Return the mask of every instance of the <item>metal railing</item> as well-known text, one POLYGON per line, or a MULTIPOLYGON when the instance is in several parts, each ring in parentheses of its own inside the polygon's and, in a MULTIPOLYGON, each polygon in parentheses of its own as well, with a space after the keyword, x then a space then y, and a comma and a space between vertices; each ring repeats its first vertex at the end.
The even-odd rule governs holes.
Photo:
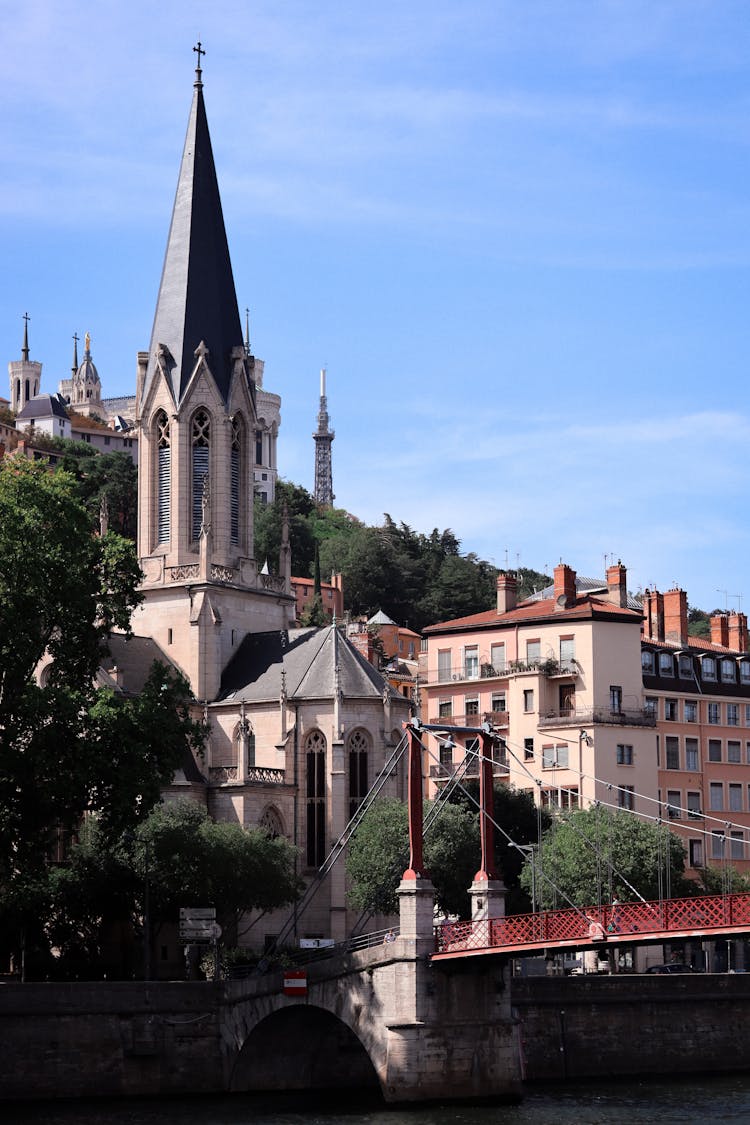
POLYGON ((648 709, 632 709, 613 711, 606 708, 573 708, 558 710, 549 710, 539 716, 538 726, 541 730, 547 727, 562 727, 598 724, 621 726, 633 726, 654 727, 656 723, 656 714, 648 709))

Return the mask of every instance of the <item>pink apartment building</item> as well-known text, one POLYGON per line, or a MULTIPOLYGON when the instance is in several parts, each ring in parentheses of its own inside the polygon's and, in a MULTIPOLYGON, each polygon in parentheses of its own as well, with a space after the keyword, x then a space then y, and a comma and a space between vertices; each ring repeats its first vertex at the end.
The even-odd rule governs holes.
MULTIPOLYGON (((559 809, 597 802, 665 820, 684 837, 692 869, 726 859, 741 868, 750 866, 750 658, 746 617, 740 613, 713 617, 711 642, 687 636, 687 594, 680 590, 644 593, 643 605, 627 593, 625 566, 610 566, 605 582, 578 578, 569 565, 555 567, 553 586, 518 603, 513 573, 498 575, 496 609, 427 627, 423 649, 422 721, 476 727, 489 720, 504 738, 506 748, 499 753, 497 773, 514 786, 534 792, 536 801, 559 809)), ((432 737, 428 767, 433 792, 450 763, 460 761, 466 749, 432 737)))

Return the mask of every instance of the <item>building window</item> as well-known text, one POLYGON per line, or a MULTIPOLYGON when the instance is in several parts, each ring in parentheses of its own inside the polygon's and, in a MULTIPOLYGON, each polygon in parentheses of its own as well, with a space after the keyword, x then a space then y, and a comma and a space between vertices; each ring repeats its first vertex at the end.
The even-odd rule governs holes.
POLYGON ((236 415, 232 420, 231 461, 230 468, 231 473, 230 490, 230 534, 232 544, 238 544, 240 532, 241 491, 242 469, 242 453, 244 445, 244 426, 241 418, 236 415))
POLYGON ((663 652, 659 654, 659 672, 661 676, 668 677, 673 677, 674 673, 673 660, 672 654, 663 652))
POLYGON ((542 747, 542 764, 544 769, 563 768, 567 768, 569 763, 569 748, 566 743, 559 745, 547 745, 542 747))
POLYGON ((742 789, 742 785, 738 783, 730 783, 728 787, 729 805, 729 810, 733 812, 743 812, 742 789))
POLYGON ((693 677, 693 665, 691 655, 683 653, 679 655, 678 662, 678 671, 680 678, 685 678, 689 679, 693 677))
POLYGON ((739 665, 740 671, 740 678, 741 682, 746 684, 750 683, 750 661, 742 660, 739 665))
POLYGON ((702 659, 702 679, 716 681, 716 663, 714 657, 704 656, 702 659))
POLYGON ((627 765, 629 766, 633 764, 633 746, 629 744, 617 744, 616 753, 616 760, 618 765, 627 765))
POLYGON ((263 461, 263 434, 262 430, 255 430, 255 465, 262 465, 263 461))
POLYGON ((562 671, 573 671, 575 668, 575 637, 560 637, 560 667, 562 671))
POLYGON ((473 698, 465 700, 465 717, 476 717, 479 713, 479 701, 478 697, 473 697, 473 698))
POLYGON ((734 660, 727 658, 723 658, 720 663, 721 673, 721 678, 723 682, 736 682, 736 666, 734 660))
POLYGON ((730 858, 734 860, 744 860, 744 853, 743 832, 739 831, 732 831, 730 837, 730 858))
POLYGON ((688 819, 699 819, 701 811, 701 797, 699 792, 689 791, 687 794, 687 799, 688 819))
POLYGON ((712 725, 718 725, 720 720, 720 705, 717 703, 708 703, 707 710, 708 723, 712 725))
POLYGON ((497 675, 502 675, 505 671, 505 643, 491 644, 490 655, 490 661, 493 672, 497 675))
POLYGON ((741 744, 739 740, 727 740, 727 762, 735 764, 741 764, 741 744))
POLYGON ((155 421, 157 457, 157 544, 169 542, 170 534, 170 501, 171 475, 170 471, 171 451, 170 426, 167 416, 164 411, 159 411, 155 421))
POLYGON ((722 811, 724 806, 723 789, 723 783, 719 782, 711 782, 709 785, 709 809, 712 811, 722 811))
POLYGON ((646 714, 652 715, 656 716, 658 711, 658 701, 656 697, 646 697, 644 701, 644 710, 646 714))
POLYGON ((666 769, 680 770, 679 747, 679 739, 674 736, 665 736, 666 769))
POLYGON ((721 740, 717 739, 708 739, 708 762, 721 762, 722 758, 721 753, 721 740))
POLYGON ((635 791, 634 786, 619 786, 617 791, 618 793, 618 804, 619 808, 633 811, 635 807, 635 791))
POLYGON ((315 730, 308 735, 305 742, 306 766, 306 856, 307 866, 320 867, 326 854, 326 741, 321 732, 315 730))
POLYGON ((443 700, 438 702, 438 718, 452 718, 452 700, 443 700))
POLYGON ((453 753, 454 743, 451 737, 439 740, 439 760, 442 767, 452 768, 453 763, 453 753))
POLYGON ((739 726, 739 705, 728 703, 726 706, 726 723, 730 726, 739 726))
POLYGON ((693 700, 685 700, 684 705, 684 722, 693 723, 697 722, 697 702, 693 700))
POLYGON ((534 711, 534 693, 533 689, 525 689, 523 692, 523 697, 524 713, 530 713, 534 711))
POLYGON ((715 830, 711 831, 711 844, 712 858, 720 860, 724 858, 724 851, 725 837, 724 832, 715 830))
POLYGON ((691 738, 689 737, 685 739, 685 769, 691 771, 699 771, 699 742, 697 738, 691 738))
POLYGON ((654 656, 653 652, 644 649, 641 654, 642 664, 642 672, 648 674, 653 674, 654 668, 654 656))
POLYGON ((470 646, 465 648, 464 653, 464 677, 467 679, 474 679, 479 677, 479 655, 477 646, 470 646))
POLYGON ((534 741, 532 737, 524 738, 524 760, 526 761, 533 760, 534 756, 534 741))
POLYGON ((506 710, 506 696, 504 692, 500 693, 493 693, 491 700, 491 708, 493 713, 504 713, 506 710))
POLYGON ((681 791, 667 790, 667 815, 670 820, 681 819, 681 791))
POLYGON ((693 868, 699 868, 703 866, 703 841, 699 839, 691 839, 689 842, 689 866, 693 868))
POLYGON ((541 661, 541 642, 538 640, 528 640, 526 643, 526 663, 530 666, 535 666, 541 661))
POLYGON ((366 733, 360 730, 356 730, 351 735, 348 742, 349 787, 349 819, 353 817, 368 792, 368 765, 370 745, 370 741, 366 733))
POLYGON ((614 714, 619 714, 622 709, 622 687, 615 685, 611 685, 609 689, 609 695, 610 711, 614 714))
POLYGON ((451 679, 451 649, 443 650, 438 650, 438 682, 445 682, 451 679))
POLYGON ((208 485, 209 463, 210 421, 208 413, 201 408, 193 418, 191 439, 192 450, 192 541, 197 540, 200 535, 203 519, 203 503, 204 493, 208 485))
POLYGON ((668 721, 677 721, 678 717, 678 701, 673 699, 664 699, 664 718, 668 721))

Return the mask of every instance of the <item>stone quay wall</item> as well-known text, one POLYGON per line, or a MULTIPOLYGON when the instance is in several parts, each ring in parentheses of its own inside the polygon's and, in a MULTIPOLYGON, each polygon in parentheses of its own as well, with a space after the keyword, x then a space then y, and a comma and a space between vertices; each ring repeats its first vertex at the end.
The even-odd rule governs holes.
POLYGON ((750 1066, 750 975, 739 974, 657 975, 515 979, 512 983, 512 1007, 520 1022, 523 1077, 528 1082, 682 1073, 747 1071, 750 1066))

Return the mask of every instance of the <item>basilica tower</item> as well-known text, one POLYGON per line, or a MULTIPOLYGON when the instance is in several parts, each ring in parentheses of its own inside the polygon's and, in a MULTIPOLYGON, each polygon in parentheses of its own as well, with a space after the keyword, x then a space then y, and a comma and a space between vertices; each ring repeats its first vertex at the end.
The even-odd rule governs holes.
POLYGON ((138 551, 144 575, 144 602, 133 619, 136 631, 152 635, 188 676, 197 699, 212 700, 218 690, 221 671, 246 633, 286 627, 294 609, 287 575, 259 575, 253 548, 253 451, 258 419, 253 357, 247 354, 243 338, 203 96, 200 43, 193 96, 158 297, 149 351, 138 356, 137 412, 140 429, 138 551))
POLYGON ((28 326, 29 314, 24 314, 24 334, 21 360, 9 361, 10 398, 11 410, 15 413, 19 413, 28 402, 39 393, 41 379, 42 363, 29 360, 28 326))

